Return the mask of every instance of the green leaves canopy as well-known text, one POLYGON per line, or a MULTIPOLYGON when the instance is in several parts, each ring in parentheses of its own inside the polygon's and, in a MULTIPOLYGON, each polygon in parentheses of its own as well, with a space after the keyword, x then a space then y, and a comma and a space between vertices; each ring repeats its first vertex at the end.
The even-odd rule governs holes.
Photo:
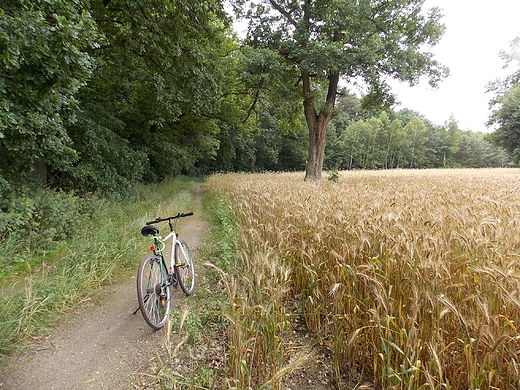
POLYGON ((494 91, 496 95, 489 104, 494 109, 489 121, 488 125, 496 125, 497 129, 488 137, 494 144, 504 149, 513 159, 516 164, 520 164, 520 36, 511 42, 511 53, 502 53, 502 57, 505 59, 507 64, 516 63, 517 69, 509 76, 502 80, 498 80, 490 84, 490 91, 494 91))
MULTIPOLYGON (((417 83, 421 75, 427 74, 431 85, 436 85, 447 73, 447 69, 436 61, 426 48, 439 42, 445 28, 440 22, 441 16, 438 9, 432 9, 426 13, 421 10, 424 0, 408 0, 374 1, 363 0, 309 1, 270 0, 251 5, 247 14, 250 24, 247 42, 251 45, 270 48, 297 66, 300 71, 308 72, 318 79, 327 80, 332 73, 337 72, 350 81, 358 77, 369 86, 372 92, 369 98, 386 99, 387 103, 393 101, 386 80, 386 76, 412 83, 417 83)), ((241 1, 243 7, 248 2, 241 1)))
POLYGON ((81 93, 82 108, 84 120, 71 129, 71 136, 82 154, 82 161, 77 165, 83 169, 94 166, 102 167, 101 161, 108 161, 107 168, 112 165, 112 155, 128 155, 134 163, 116 171, 121 178, 110 182, 134 182, 136 175, 147 181, 157 181, 167 176, 190 171, 199 158, 214 154, 218 144, 214 136, 218 129, 215 123, 222 94, 222 80, 227 69, 222 64, 229 48, 228 20, 217 1, 210 0, 199 2, 153 0, 136 2, 113 0, 93 3, 93 14, 104 38, 100 45, 88 50, 100 63, 87 87, 81 93), (82 149, 90 143, 84 137, 95 130, 100 134, 92 139, 99 138, 104 134, 113 133, 112 140, 121 139, 120 143, 111 143, 109 148, 92 156, 90 148, 82 149))
POLYGON ((84 85, 94 66, 91 56, 81 49, 95 45, 97 34, 96 27, 88 10, 88 3, 81 0, 41 0, 29 1, 8 0, 3 2, 0 11, 0 150, 2 156, 0 163, 0 174, 9 177, 17 177, 22 172, 31 170, 37 160, 57 168, 66 169, 76 158, 76 153, 72 148, 65 126, 71 118, 75 102, 74 96, 80 87, 84 85))
POLYGON ((369 91, 364 100, 365 105, 393 104, 394 99, 387 82, 387 77, 407 81, 411 84, 417 83, 421 75, 427 75, 431 85, 436 85, 439 80, 447 74, 447 69, 434 60, 431 53, 424 51, 426 47, 437 43, 444 31, 438 10, 433 8, 426 16, 421 10, 424 0, 345 0, 323 1, 266 0, 255 3, 242 0, 236 0, 235 5, 249 19, 249 29, 246 43, 255 47, 266 48, 275 52, 298 69, 302 83, 303 106, 309 132, 309 151, 305 179, 317 180, 321 178, 327 125, 334 115, 335 103, 340 77, 352 82, 359 81, 368 86, 369 91), (327 90, 325 98, 318 95, 325 85, 327 90))
POLYGON ((516 83, 503 95, 497 99, 495 103, 497 107, 491 116, 490 123, 498 125, 498 129, 494 132, 489 137, 492 142, 506 150, 516 164, 520 164, 520 83, 516 83))

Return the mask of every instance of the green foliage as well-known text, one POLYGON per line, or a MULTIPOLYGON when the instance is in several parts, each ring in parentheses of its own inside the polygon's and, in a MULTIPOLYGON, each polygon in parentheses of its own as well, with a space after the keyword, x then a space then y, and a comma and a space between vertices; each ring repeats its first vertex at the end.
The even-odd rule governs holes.
POLYGON ((229 68, 229 53, 234 49, 229 28, 230 22, 219 1, 207 0, 195 4, 183 1, 142 1, 138 3, 113 0, 101 2, 53 0, 33 0, 26 2, 11 0, 2 4, 0 38, 0 148, 6 158, 0 161, 0 176, 10 183, 26 183, 39 179, 41 183, 82 193, 111 194, 126 194, 140 181, 160 181, 172 174, 193 173, 197 161, 214 157, 219 144, 216 135, 219 131, 217 122, 221 115, 220 102, 229 68))
POLYGON ((325 168, 330 169, 374 169, 468 167, 474 168, 510 166, 510 161, 501 149, 491 144, 483 134, 470 131, 461 131, 453 118, 444 126, 436 126, 412 112, 405 110, 397 113, 391 111, 381 113, 376 116, 356 121, 346 125, 344 119, 333 120, 327 135, 329 141, 325 159, 325 168))
POLYGON ((294 69, 278 56, 268 50, 254 49, 247 47, 242 47, 231 55, 233 62, 229 69, 224 98, 219 102, 222 108, 218 123, 220 130, 218 135, 219 147, 214 161, 204 161, 209 170, 254 171, 285 169, 301 169, 304 164, 306 151, 301 151, 300 141, 306 137, 301 110, 299 95, 294 88, 286 83, 287 79, 295 78, 294 69))
POLYGON ((298 65, 301 70, 313 73, 319 78, 328 79, 331 70, 337 70, 348 77, 362 75, 371 86, 380 87, 386 85, 381 78, 382 73, 412 82, 417 82, 419 75, 426 71, 430 76, 433 85, 443 76, 445 69, 432 59, 430 53, 420 51, 421 44, 433 45, 438 42, 444 31, 444 26, 439 22, 440 16, 438 9, 431 9, 426 15, 421 9, 423 2, 418 0, 377 2, 337 2, 332 4, 328 2, 302 3, 282 0, 273 2, 264 1, 251 5, 247 15, 250 25, 249 43, 256 46, 266 47, 282 55, 292 62, 298 65))
POLYGON ((516 65, 511 74, 501 79, 498 79, 492 82, 488 86, 488 91, 494 94, 493 98, 490 102, 491 107, 497 103, 497 99, 499 99, 516 84, 520 82, 520 36, 512 40, 510 44, 510 51, 501 51, 500 55, 504 62, 504 67, 514 66, 516 65))
POLYGON ((507 167, 513 165, 507 153, 501 148, 496 146, 488 140, 488 135, 481 133, 476 133, 469 131, 465 131, 461 134, 462 136, 459 150, 455 155, 455 160, 460 162, 461 166, 470 168, 493 167, 507 167))
POLYGON ((91 193, 101 196, 126 196, 131 194, 135 184, 141 180, 146 169, 149 165, 146 158, 146 154, 131 147, 128 140, 124 139, 114 131, 124 129, 124 124, 101 107, 86 105, 91 109, 87 112, 79 110, 77 116, 77 120, 74 125, 69 127, 69 133, 73 140, 75 149, 78 153, 79 159, 70 170, 58 174, 61 186, 66 188, 75 189, 84 194, 91 193), (93 118, 105 118, 97 123, 93 118), (100 108, 102 112, 94 112, 100 108))
POLYGON ((369 90, 363 101, 363 106, 390 105, 395 101, 386 79, 391 78, 415 84, 422 75, 426 75, 431 85, 436 85, 447 73, 447 68, 438 63, 426 49, 439 42, 444 30, 438 9, 431 9, 426 13, 422 11, 423 0, 359 2, 298 2, 285 0, 255 2, 239 1, 234 2, 241 15, 246 15, 249 22, 248 36, 245 42, 252 47, 271 51, 293 66, 296 77, 284 81, 289 87, 297 88, 302 81, 301 97, 309 133, 309 151, 305 178, 320 179, 325 147, 326 129, 333 116, 340 77, 352 82, 362 80, 369 90))
POLYGON ((494 144, 504 149, 513 160, 517 166, 520 164, 520 66, 520 37, 518 37, 511 42, 511 48, 510 52, 502 52, 501 55, 507 65, 516 64, 516 70, 510 75, 501 80, 497 80, 489 85, 489 92, 494 92, 494 96, 489 104, 494 109, 487 125, 495 126, 496 129, 487 139, 494 144))
POLYGON ((222 194, 214 193, 211 204, 206 203, 205 208, 210 216, 211 227, 210 234, 212 245, 211 247, 205 247, 204 250, 210 253, 210 257, 214 259, 215 265, 224 270, 233 270, 235 266, 237 254, 237 248, 239 237, 239 233, 235 223, 233 210, 227 206, 227 200, 222 194))
POLYGON ((19 241, 25 247, 47 247, 54 242, 72 237, 77 231, 81 224, 91 211, 88 200, 81 199, 70 193, 41 189, 34 191, 27 189, 20 189, 1 199, 0 206, 0 237, 13 239, 19 241))
POLYGON ((496 105, 498 106, 493 113, 490 120, 490 124, 496 124, 499 128, 488 137, 494 144, 499 146, 507 151, 517 165, 520 164, 520 83, 517 83, 501 97, 497 99, 496 105))
MULTIPOLYGON (((111 132, 115 134, 113 138, 124 140, 118 148, 120 154, 131 148, 133 154, 124 161, 134 161, 134 166, 119 167, 109 162, 111 170, 121 172, 121 180, 131 182, 138 180, 159 181, 172 174, 191 173, 197 160, 213 156, 218 145, 214 135, 218 132, 217 122, 224 75, 227 68, 224 64, 229 46, 227 19, 218 2, 209 0, 193 4, 182 1, 145 1, 138 4, 115 0, 93 5, 93 12, 106 41, 99 49, 92 51, 101 64, 97 69, 88 88, 82 91, 81 98, 85 117, 94 122, 83 126, 105 128, 102 133, 111 132)), ((84 130, 74 132, 73 139, 79 143, 83 142, 84 130)))
POLYGON ((0 26, 0 147, 3 157, 0 162, 0 174, 11 180, 19 180, 22 173, 32 171, 36 162, 40 160, 53 169, 66 169, 77 157, 64 127, 71 120, 77 92, 89 77, 94 65, 92 58, 83 49, 94 44, 97 37, 96 26, 90 15, 87 1, 51 0, 47 1, 39 0, 27 1, 10 0, 2 3, 0 26))

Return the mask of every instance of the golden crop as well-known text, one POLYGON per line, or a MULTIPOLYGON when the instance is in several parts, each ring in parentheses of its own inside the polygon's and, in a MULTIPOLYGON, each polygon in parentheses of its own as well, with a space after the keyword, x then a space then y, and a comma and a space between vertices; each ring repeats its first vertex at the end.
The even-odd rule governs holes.
MULTIPOLYGON (((262 368, 246 374, 237 365, 235 377, 263 383, 286 369, 284 358, 288 353, 285 336, 293 318, 300 314, 318 342, 326 344, 332 353, 337 385, 341 387, 343 377, 353 384, 369 377, 377 388, 414 389, 520 389, 520 201, 520 171, 515 169, 492 169, 488 170, 414 170, 341 172, 338 181, 304 182, 301 174, 217 175, 210 178, 207 188, 226 193, 242 235, 242 268, 247 272, 240 282, 243 292, 234 296, 234 312, 228 314, 243 341, 257 336, 256 344, 248 343, 238 358, 248 366, 262 368), (268 350, 275 350, 276 357, 269 355, 268 350)), ((268 384, 277 388, 272 379, 268 384)))

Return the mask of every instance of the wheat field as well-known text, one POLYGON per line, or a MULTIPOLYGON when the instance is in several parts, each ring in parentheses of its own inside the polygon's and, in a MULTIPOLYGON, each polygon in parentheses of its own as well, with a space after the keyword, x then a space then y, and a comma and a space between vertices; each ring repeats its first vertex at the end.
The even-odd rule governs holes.
POLYGON ((305 351, 293 352, 287 342, 293 317, 300 316, 316 341, 325 345, 331 351, 336 388, 346 388, 367 379, 378 389, 520 389, 520 177, 519 169, 482 169, 478 170, 411 170, 340 172, 338 181, 305 182, 302 173, 213 175, 208 181, 207 190, 228 200, 241 234, 239 273, 228 278, 227 287, 232 304, 228 310, 231 371, 229 385, 236 388, 281 388, 282 377, 311 355, 305 351))

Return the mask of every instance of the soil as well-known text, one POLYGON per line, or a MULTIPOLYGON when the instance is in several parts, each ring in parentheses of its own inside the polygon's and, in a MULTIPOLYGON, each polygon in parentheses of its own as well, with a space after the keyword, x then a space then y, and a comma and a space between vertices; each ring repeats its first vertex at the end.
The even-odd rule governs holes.
MULTIPOLYGON (((158 370, 159 358, 165 343, 165 329, 154 331, 147 325, 139 312, 133 314, 138 307, 136 289, 136 280, 133 278, 108 286, 83 303, 46 336, 35 340, 28 348, 3 362, 0 368, 0 389, 32 390, 71 389, 138 389, 147 387, 147 382, 151 382, 158 370)), ((206 225, 202 215, 202 196, 200 188, 196 193, 193 205, 194 216, 180 220, 178 227, 183 239, 188 242, 197 262, 197 249, 200 245, 206 225)), ((180 290, 176 290, 172 299, 190 302, 180 290)))

